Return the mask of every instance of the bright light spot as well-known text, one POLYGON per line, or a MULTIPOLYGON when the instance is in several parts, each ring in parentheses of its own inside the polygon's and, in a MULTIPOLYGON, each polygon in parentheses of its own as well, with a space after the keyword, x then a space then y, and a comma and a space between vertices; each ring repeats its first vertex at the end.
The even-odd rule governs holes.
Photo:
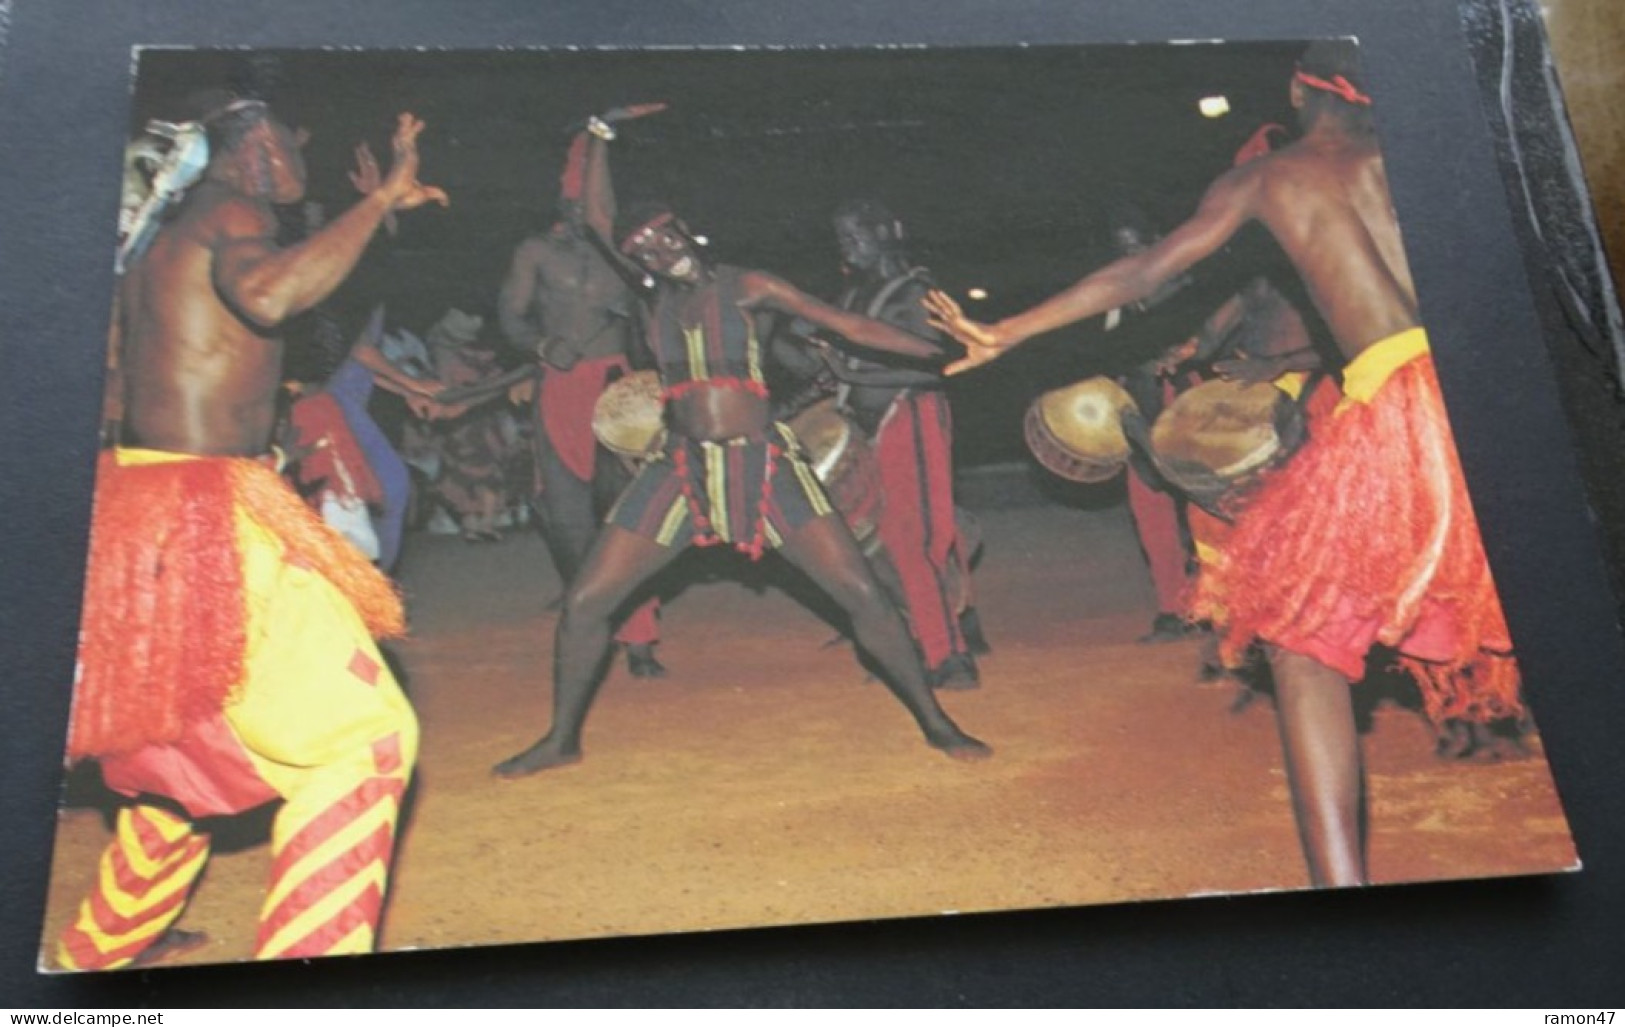
POLYGON ((1230 107, 1227 97, 1220 95, 1205 97, 1199 100, 1198 106, 1202 115, 1208 118, 1219 118, 1229 113, 1230 107))
POLYGON ((966 296, 970 299, 979 301, 987 299, 988 295, 987 290, 979 287, 968 289, 966 296))

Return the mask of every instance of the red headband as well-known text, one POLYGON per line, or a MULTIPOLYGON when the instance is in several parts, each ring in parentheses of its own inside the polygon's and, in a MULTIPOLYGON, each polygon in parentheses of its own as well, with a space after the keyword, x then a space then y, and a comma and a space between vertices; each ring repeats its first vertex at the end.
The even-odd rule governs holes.
POLYGON ((1318 77, 1299 68, 1295 73, 1295 80, 1309 87, 1336 95, 1349 103, 1365 106, 1372 106, 1372 100, 1342 75, 1335 75, 1330 81, 1318 77))
POLYGON ((643 232, 660 227, 672 221, 675 216, 673 212, 667 211, 656 215, 627 233, 620 245, 620 252, 630 254, 634 239, 643 232))

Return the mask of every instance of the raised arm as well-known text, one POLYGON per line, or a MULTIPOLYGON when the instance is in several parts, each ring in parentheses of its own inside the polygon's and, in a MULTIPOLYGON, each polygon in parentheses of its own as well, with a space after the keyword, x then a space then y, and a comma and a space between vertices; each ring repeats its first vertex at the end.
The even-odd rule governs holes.
POLYGON ((950 369, 953 373, 984 362, 1033 337, 1147 297, 1168 281, 1221 248, 1254 214, 1261 180, 1256 163, 1229 172, 1210 187, 1194 215, 1152 247, 1120 259, 1100 269, 1035 307, 989 326, 966 319, 951 298, 934 291, 927 299, 932 325, 948 332, 970 346, 970 355, 950 369))
POLYGON ((332 293, 351 272, 377 228, 391 211, 411 209, 428 202, 449 203, 444 191, 418 183, 416 176, 419 162, 416 140, 424 124, 409 114, 401 114, 393 140, 394 164, 383 182, 348 211, 299 244, 281 250, 274 245, 274 222, 269 213, 250 201, 234 201, 222 206, 220 229, 214 241, 214 285, 241 315, 263 327, 272 327, 293 315, 306 311, 332 293))
POLYGON ((584 130, 577 137, 574 144, 586 146, 584 166, 582 199, 588 228, 614 266, 632 275, 635 280, 641 280, 643 271, 619 253, 614 236, 614 222, 618 212, 608 157, 608 143, 617 137, 616 124, 658 113, 666 109, 666 103, 656 102, 617 107, 588 119, 584 130))
POLYGON ((855 313, 842 310, 806 294, 781 279, 763 272, 748 272, 740 277, 740 287, 744 298, 740 305, 748 309, 771 309, 800 318, 838 334, 856 346, 922 360, 941 360, 945 355, 937 345, 916 335, 855 313))

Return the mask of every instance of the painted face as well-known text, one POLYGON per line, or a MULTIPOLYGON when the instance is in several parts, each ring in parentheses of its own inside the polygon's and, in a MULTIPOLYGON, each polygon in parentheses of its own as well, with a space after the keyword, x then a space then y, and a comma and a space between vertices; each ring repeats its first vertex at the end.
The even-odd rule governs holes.
POLYGON ((842 261, 851 268, 861 271, 871 270, 879 265, 883 256, 883 241, 876 227, 866 224, 851 216, 843 215, 835 219, 834 225, 837 242, 842 261))
POLYGON ((680 282, 695 282, 701 278, 702 266, 689 241, 670 221, 661 225, 642 228, 627 241, 626 250, 633 260, 652 274, 680 282))

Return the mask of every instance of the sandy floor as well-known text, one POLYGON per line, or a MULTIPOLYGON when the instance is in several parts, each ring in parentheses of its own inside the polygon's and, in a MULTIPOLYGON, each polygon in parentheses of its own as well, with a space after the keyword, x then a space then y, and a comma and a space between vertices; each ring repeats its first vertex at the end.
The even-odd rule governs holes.
MULTIPOLYGON (((998 750, 989 763, 956 764, 923 745, 903 709, 857 667, 849 648, 822 648, 832 629, 783 590, 714 579, 686 587, 666 608, 661 656, 673 673, 664 681, 637 681, 615 666, 588 727, 585 762, 513 783, 491 779, 489 766, 526 745, 546 727, 556 579, 540 542, 529 534, 482 546, 414 535, 403 568, 415 637, 395 648, 425 728, 418 781, 400 847, 382 947, 404 949, 1094 903, 1306 886, 1268 700, 1231 713, 1236 687, 1197 685, 1197 642, 1138 645, 1154 606, 1125 511, 1033 507, 979 511, 988 541, 976 588, 994 653, 984 660, 982 690, 943 697, 960 724, 998 750)), ((1426 723, 1401 703, 1383 700, 1373 710, 1365 740, 1371 795, 1371 871, 1378 882, 1535 873, 1574 867, 1575 855, 1543 758, 1480 765, 1438 761, 1426 723)), ((266 815, 251 815, 219 830, 216 854, 181 924, 212 935, 187 963, 247 958, 269 861, 266 815)), ((84 775, 74 780, 62 814, 45 935, 54 938, 89 884, 107 834, 103 795, 84 775)))

